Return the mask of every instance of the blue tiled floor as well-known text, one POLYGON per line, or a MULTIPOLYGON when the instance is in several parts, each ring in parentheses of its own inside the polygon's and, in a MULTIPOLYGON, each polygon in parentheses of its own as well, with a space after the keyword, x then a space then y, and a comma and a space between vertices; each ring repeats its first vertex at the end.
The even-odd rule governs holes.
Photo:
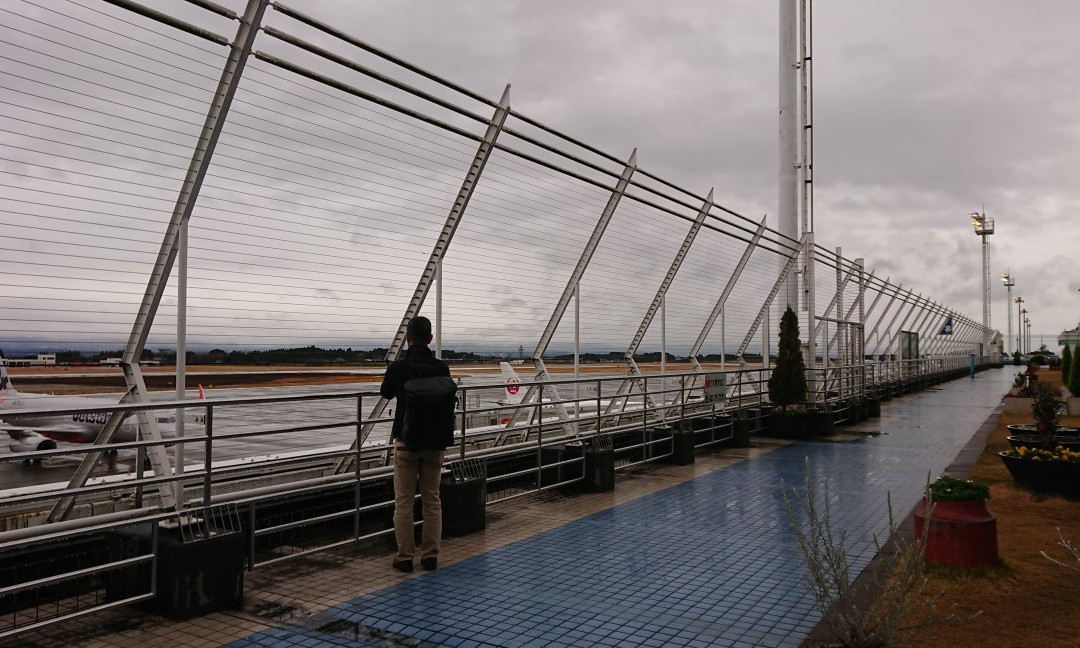
POLYGON ((275 628, 231 644, 235 646, 389 646, 797 646, 820 618, 799 580, 804 573, 785 511, 780 482, 801 487, 807 456, 816 474, 829 476, 834 529, 848 529, 854 576, 873 558, 873 534, 887 530, 886 494, 890 492, 895 512, 901 517, 917 503, 928 472, 938 474, 947 466, 997 404, 1012 378, 1008 370, 993 370, 885 407, 881 421, 882 435, 848 443, 801 442, 638 499, 327 610, 299 626, 275 628))

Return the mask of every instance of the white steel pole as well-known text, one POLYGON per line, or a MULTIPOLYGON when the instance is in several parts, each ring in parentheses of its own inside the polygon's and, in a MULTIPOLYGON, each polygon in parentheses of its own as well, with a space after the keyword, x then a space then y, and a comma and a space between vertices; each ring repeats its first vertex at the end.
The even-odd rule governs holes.
POLYGON ((442 359, 442 333, 443 329, 442 310, 442 282, 443 276, 442 267, 442 258, 435 264, 435 315, 436 323, 435 339, 436 347, 435 354, 436 358, 442 359))
MULTIPOLYGON (((796 0, 779 0, 779 173, 778 196, 778 231, 793 241, 801 238, 798 226, 797 206, 799 193, 798 154, 798 80, 796 72, 798 65, 797 51, 798 29, 796 0)), ((786 283, 778 308, 782 310, 789 306, 794 310, 798 311, 798 277, 792 273, 786 283)), ((786 259, 780 258, 780 271, 784 267, 786 259)))
POLYGON ((989 283, 990 279, 989 274, 989 243, 987 235, 983 233, 982 237, 983 279, 983 325, 984 331, 983 340, 983 346, 980 353, 980 361, 988 352, 990 340, 989 291, 989 283))
MULTIPOLYGON (((186 328, 187 306, 188 252, 188 239, 189 219, 182 219, 178 235, 177 305, 176 354, 176 383, 175 387, 177 400, 184 400, 186 396, 186 328)), ((184 471, 185 445, 182 441, 176 444, 176 464, 175 471, 177 475, 182 475, 184 471)), ((182 440, 185 434, 184 408, 177 408, 175 426, 177 438, 182 440)))
POLYGON ((580 412, 580 281, 575 284, 574 293, 574 364, 575 390, 575 403, 574 407, 575 413, 580 412))
POLYGON ((720 311, 720 334, 721 356, 721 371, 726 371, 726 327, 725 316, 726 308, 720 311))
POLYGON ((1007 303, 1006 307, 1007 323, 1007 334, 1005 346, 1008 354, 1011 358, 1011 353, 1008 352, 1008 348, 1012 343, 1011 306, 1012 302, 1011 293, 1011 288, 1014 283, 1010 274, 1006 285, 1007 289, 1007 303))
POLYGON ((667 354, 666 339, 666 294, 661 301, 661 374, 662 376, 666 374, 666 358, 667 354))
POLYGON ((770 365, 770 316, 768 311, 766 311, 762 323, 762 369, 765 370, 769 369, 770 365))

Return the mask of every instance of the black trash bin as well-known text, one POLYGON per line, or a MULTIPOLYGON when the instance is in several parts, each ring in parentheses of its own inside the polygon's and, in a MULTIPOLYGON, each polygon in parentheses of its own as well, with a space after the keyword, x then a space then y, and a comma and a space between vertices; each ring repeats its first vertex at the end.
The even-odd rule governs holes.
POLYGON ((465 459, 448 464, 448 470, 444 471, 440 484, 440 496, 442 503, 442 536, 447 537, 459 536, 486 529, 486 479, 481 462, 476 459, 465 459))
POLYGON ((689 465, 695 463, 695 441, 696 437, 693 423, 695 421, 684 421, 680 422, 679 428, 671 430, 672 447, 672 451, 666 462, 678 465, 689 465))
POLYGON ((584 469, 583 490, 590 492, 602 492, 614 490, 614 454, 611 436, 603 435, 588 439, 584 448, 584 469))
MULTIPOLYGON (((162 522, 158 528, 157 547, 157 595, 143 604, 146 609, 170 618, 185 619, 227 609, 238 609, 243 605, 244 573, 248 544, 246 534, 238 528, 234 529, 214 528, 204 524, 179 522, 162 522)), ((106 590, 107 599, 116 600, 133 595, 140 590, 143 577, 134 572, 130 572, 108 583, 106 590)), ((148 549, 151 543, 152 527, 148 524, 118 531, 117 535, 133 539, 136 544, 148 549)))

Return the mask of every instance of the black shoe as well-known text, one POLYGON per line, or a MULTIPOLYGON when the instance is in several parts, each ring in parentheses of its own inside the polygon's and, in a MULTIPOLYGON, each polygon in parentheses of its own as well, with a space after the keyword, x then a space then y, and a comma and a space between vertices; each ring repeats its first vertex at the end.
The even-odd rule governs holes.
POLYGON ((433 571, 437 569, 437 557, 426 557, 428 558, 423 558, 421 562, 424 569, 428 571, 433 571))
POLYGON ((397 559, 395 558, 392 563, 392 567, 397 570, 402 572, 409 573, 413 572, 413 561, 410 559, 397 559))

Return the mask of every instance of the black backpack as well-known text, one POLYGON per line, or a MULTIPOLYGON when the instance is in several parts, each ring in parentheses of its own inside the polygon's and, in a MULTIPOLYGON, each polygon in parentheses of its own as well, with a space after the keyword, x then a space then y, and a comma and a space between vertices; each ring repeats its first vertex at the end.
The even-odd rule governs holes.
POLYGON ((404 383, 399 399, 399 406, 404 408, 401 437, 408 451, 422 451, 443 450, 453 444, 457 385, 450 376, 414 377, 404 383))

